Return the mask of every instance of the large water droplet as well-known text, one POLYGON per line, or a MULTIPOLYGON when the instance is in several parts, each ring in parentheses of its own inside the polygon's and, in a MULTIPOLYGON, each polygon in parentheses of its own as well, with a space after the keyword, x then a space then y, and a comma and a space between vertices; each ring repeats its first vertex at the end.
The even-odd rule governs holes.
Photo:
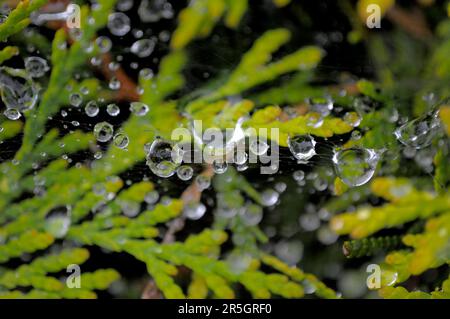
POLYGON ((0 67, 0 91, 2 100, 7 108, 14 108, 21 112, 31 109, 35 106, 38 98, 38 90, 34 83, 24 70, 8 68, 9 67, 0 67))
POLYGON ((376 167, 380 157, 380 153, 372 149, 359 148, 355 147, 341 150, 335 153, 333 157, 333 161, 337 174, 345 184, 352 187, 364 185, 366 183, 371 179, 374 174, 376 167))
POLYGON ((407 146, 412 148, 419 149, 424 148, 430 145, 433 139, 438 132, 440 127, 440 123, 437 112, 433 113, 433 114, 418 118, 408 122, 399 127, 394 133, 397 139, 403 144, 407 146))
POLYGON ((38 57, 27 57, 29 58, 25 58, 25 67, 29 75, 34 78, 38 78, 41 77, 50 69, 45 59, 38 57))
POLYGON ((306 163, 309 159, 316 155, 315 148, 316 143, 313 137, 309 135, 296 135, 292 137, 290 135, 288 138, 288 145, 291 152, 296 159, 302 163, 306 163))

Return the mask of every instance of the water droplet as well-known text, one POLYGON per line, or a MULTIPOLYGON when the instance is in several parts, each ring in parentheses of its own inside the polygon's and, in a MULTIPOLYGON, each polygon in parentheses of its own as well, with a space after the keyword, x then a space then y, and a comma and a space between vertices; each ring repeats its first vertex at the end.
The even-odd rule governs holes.
POLYGON ((108 28, 113 35, 119 36, 123 36, 129 32, 131 28, 130 25, 130 21, 129 17, 125 14, 120 12, 116 12, 109 15, 108 20, 108 25, 107 23, 108 28))
POLYGON ((107 107, 107 113, 111 116, 117 116, 120 112, 120 108, 115 104, 109 104, 107 107))
POLYGON ((38 57, 27 57, 29 58, 25 58, 25 67, 29 75, 34 78, 38 78, 41 77, 50 69, 45 59, 38 57))
POLYGON ((317 229, 320 225, 320 220, 318 216, 315 212, 307 212, 309 213, 302 214, 299 218, 299 223, 302 228, 306 231, 313 231, 317 229))
POLYGON ((359 148, 355 147, 341 150, 335 153, 333 157, 333 161, 337 174, 345 184, 352 187, 364 185, 366 183, 371 179, 374 174, 380 155, 379 153, 372 149, 359 148))
POLYGON ((108 85, 111 90, 119 90, 121 86, 121 82, 115 77, 113 76, 110 80, 108 85))
POLYGON ((200 189, 200 190, 204 190, 210 187, 211 183, 211 181, 210 177, 203 175, 198 175, 195 180, 196 183, 200 189))
POLYGON ((170 19, 174 16, 174 12, 171 4, 166 0, 142 0, 138 9, 138 13, 140 18, 142 22, 146 23, 151 22, 157 22, 162 18, 166 19, 170 19))
POLYGON ((302 241, 293 240, 295 241, 282 241, 278 242, 275 246, 275 252, 276 256, 285 262, 289 265, 294 265, 298 263, 302 259, 303 255, 304 247, 302 241))
POLYGON ((296 159, 302 163, 306 162, 315 155, 316 155, 315 148, 316 143, 313 137, 309 135, 298 135, 291 137, 290 135, 288 138, 288 145, 291 152, 296 159))
POLYGON ((70 104, 75 107, 79 107, 81 105, 82 101, 82 97, 81 95, 77 93, 74 93, 70 95, 69 100, 70 104))
POLYGON ((294 180, 298 182, 301 181, 303 181, 305 177, 305 173, 301 170, 297 170, 299 171, 295 171, 292 176, 293 176, 294 180))
POLYGON ((249 150, 258 156, 264 155, 268 150, 269 149, 269 145, 264 141, 252 141, 249 146, 249 150))
POLYGON ((94 158, 98 160, 102 158, 103 154, 101 151, 98 151, 94 153, 94 158))
POLYGON ((21 116, 21 114, 17 109, 13 108, 7 108, 3 113, 8 119, 13 120, 18 120, 21 116))
POLYGON ((85 107, 85 113, 90 117, 95 117, 99 112, 99 108, 96 102, 95 101, 91 101, 87 103, 85 107))
POLYGON ((131 201, 122 200, 118 201, 118 203, 120 206, 124 215, 131 218, 136 216, 139 214, 140 210, 140 204, 137 202, 131 201))
POLYGON ((114 136, 113 142, 115 146, 121 149, 125 149, 128 145, 129 143, 129 139, 127 135, 123 133, 119 133, 114 136))
POLYGON ((101 36, 96 39, 96 43, 101 53, 105 53, 109 52, 112 46, 112 42, 108 37, 104 36, 101 36))
POLYGON ((7 108, 14 108, 21 112, 31 109, 35 106, 38 98, 38 90, 31 78, 27 74, 25 70, 15 69, 4 67, 0 67, 0 91, 2 100, 7 108))
POLYGON ((247 162, 248 156, 246 152, 244 151, 236 150, 234 158, 234 163, 237 165, 243 165, 247 162))
POLYGON ((266 206, 272 206, 276 204, 279 198, 279 194, 275 191, 271 189, 266 189, 268 190, 263 191, 261 195, 261 200, 263 205, 266 206))
POLYGON ((323 226, 318 230, 317 235, 317 237, 320 242, 325 245, 330 245, 336 242, 338 238, 338 235, 327 226, 323 226))
POLYGON ((307 126, 314 128, 318 128, 321 127, 324 121, 324 120, 323 116, 320 113, 312 112, 306 115, 307 126))
POLYGON ((107 122, 98 122, 94 127, 94 135, 99 142, 106 142, 110 140, 112 138, 114 130, 112 125, 107 122))
POLYGON ((221 174, 225 173, 228 167, 228 164, 224 161, 214 160, 212 165, 215 173, 217 174, 221 174))
POLYGON ((71 211, 69 206, 64 207, 59 207, 52 210, 47 214, 45 222, 45 228, 47 232, 51 234, 56 238, 63 238, 67 233, 69 229, 71 222, 70 213, 71 211))
POLYGON ((177 170, 177 174, 178 178, 184 181, 190 180, 192 177, 194 172, 192 167, 185 165, 181 165, 177 170))
POLYGON ((353 127, 358 127, 361 122, 361 118, 358 113, 354 112, 347 112, 344 116, 344 122, 353 127))
POLYGON ((147 114, 149 110, 149 106, 144 103, 140 102, 132 102, 130 105, 130 111, 136 115, 137 116, 143 116, 147 114))
POLYGON ((174 175, 176 170, 182 161, 183 155, 182 151, 177 145, 173 146, 168 142, 164 141, 158 138, 153 141, 150 147, 149 151, 147 155, 147 164, 151 170, 154 174, 160 177, 166 178, 174 175))
POLYGON ((155 47, 155 41, 148 39, 140 39, 133 43, 130 50, 136 55, 141 58, 148 57, 153 51, 155 47))
POLYGON ((147 204, 153 205, 154 204, 158 201, 159 197, 159 193, 155 190, 149 192, 145 195, 144 200, 147 204))
POLYGON ((417 149, 421 149, 426 147, 430 145, 433 139, 439 131, 440 123, 437 112, 420 118, 415 119, 404 124, 394 132, 395 136, 400 142, 406 146, 411 147, 417 149))
POLYGON ((134 2, 133 0, 119 0, 117 3, 117 9, 120 11, 126 11, 130 10, 133 6, 134 2))
POLYGON ((198 203, 192 202, 185 205, 183 211, 184 215, 189 219, 193 220, 197 220, 204 216, 204 215, 206 211, 206 207, 202 203, 198 203))
POLYGON ((311 112, 317 113, 324 117, 328 116, 333 109, 333 102, 331 99, 319 98, 315 98, 313 99, 309 99, 310 108, 311 112))
POLYGON ((139 71, 139 77, 145 80, 149 80, 149 79, 153 78, 154 74, 152 70, 148 68, 144 68, 139 71))

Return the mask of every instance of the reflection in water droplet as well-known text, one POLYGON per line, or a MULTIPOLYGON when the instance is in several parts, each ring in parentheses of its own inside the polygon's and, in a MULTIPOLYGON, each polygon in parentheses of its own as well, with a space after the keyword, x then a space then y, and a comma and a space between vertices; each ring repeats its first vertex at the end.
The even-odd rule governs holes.
POLYGON ((160 177, 166 178, 171 176, 175 174, 176 170, 180 165, 182 161, 183 155, 182 151, 177 145, 173 146, 168 142, 164 141, 158 138, 153 141, 150 147, 149 151, 147 155, 147 164, 151 170, 154 174, 160 177))
POLYGON ((130 111, 136 115, 137 116, 143 116, 147 114, 149 110, 149 106, 144 103, 140 102, 133 102, 131 103, 130 104, 130 111))
POLYGON ((104 36, 101 36, 96 39, 96 43, 99 48, 99 50, 101 53, 105 53, 109 52, 112 46, 112 42, 108 37, 104 36))
POLYGON ((95 117, 99 112, 99 108, 96 102, 95 101, 91 101, 87 103, 85 107, 85 113, 90 117, 95 117))
POLYGON ((119 133, 115 135, 113 141, 114 145, 119 148, 124 149, 128 146, 129 142, 129 139, 127 135, 123 133, 119 133))
POLYGON ((21 112, 31 109, 35 106, 38 98, 38 90, 34 83, 25 70, 15 69, 4 67, 0 67, 0 91, 2 100, 6 107, 16 109, 21 112))
POLYGON ((337 174, 345 184, 352 187, 364 185, 366 183, 371 179, 374 174, 376 167, 380 157, 379 153, 372 149, 359 148, 355 147, 342 150, 334 153, 333 160, 334 165, 337 174))
POLYGON ((417 149, 421 149, 426 147, 430 145, 433 139, 439 131, 440 123, 437 112, 420 118, 415 119, 404 124, 395 131, 394 133, 397 139, 403 144, 409 147, 417 149))
POLYGON ((153 51, 155 47, 155 41, 150 39, 140 39, 133 43, 130 49, 130 51, 139 57, 142 58, 150 56, 153 51))
POLYGON ((94 135, 99 142, 106 142, 110 140, 112 138, 114 129, 112 125, 106 122, 98 122, 94 127, 94 135))
POLYGON ((303 163, 307 162, 311 158, 316 155, 315 148, 316 143, 313 137, 309 135, 296 135, 292 137, 290 135, 288 138, 288 145, 291 152, 296 159, 303 163))
POLYGON ((120 108, 115 104, 109 104, 107 107, 107 113, 111 116, 115 116, 119 115, 120 111, 120 108))
POLYGON ((18 120, 21 116, 21 114, 17 109, 13 108, 8 108, 10 109, 6 109, 3 114, 9 119, 12 120, 18 120))

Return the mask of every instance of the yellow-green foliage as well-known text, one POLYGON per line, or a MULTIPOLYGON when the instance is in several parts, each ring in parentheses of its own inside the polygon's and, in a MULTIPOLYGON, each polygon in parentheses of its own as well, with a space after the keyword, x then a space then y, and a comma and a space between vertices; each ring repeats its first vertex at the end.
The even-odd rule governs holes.
MULTIPOLYGON (((338 294, 313 275, 286 264, 260 248, 269 239, 257 225, 247 226, 238 215, 232 222, 215 216, 212 226, 194 234, 188 234, 183 241, 164 239, 161 230, 184 221, 183 210, 190 202, 184 198, 167 198, 157 205, 143 209, 146 195, 158 187, 147 179, 130 184, 119 176, 145 160, 144 145, 161 136, 168 139, 175 128, 189 126, 191 120, 202 120, 205 127, 232 128, 244 117, 243 128, 267 129, 268 137, 274 140, 270 128, 280 129, 280 135, 274 142, 286 147, 289 134, 309 134, 325 139, 352 132, 355 128, 342 118, 327 116, 319 128, 308 124, 319 116, 304 105, 304 98, 331 95, 354 117, 362 116, 360 139, 353 138, 345 145, 381 149, 388 148, 394 155, 390 163, 369 185, 350 188, 339 178, 334 179, 333 198, 324 206, 334 213, 348 210, 352 204, 356 209, 333 216, 330 225, 337 234, 353 238, 344 245, 348 257, 370 256, 377 252, 386 252, 382 270, 382 296, 388 298, 449 298, 449 278, 435 292, 408 292, 402 286, 392 287, 433 268, 446 267, 450 260, 450 242, 449 145, 445 139, 434 158, 433 183, 424 183, 409 176, 396 177, 401 150, 393 134, 396 124, 389 119, 396 110, 391 98, 395 89, 396 66, 378 68, 379 85, 366 79, 354 83, 354 91, 377 106, 368 111, 358 108, 358 98, 336 94, 337 88, 311 84, 315 70, 325 55, 324 49, 309 45, 279 56, 278 51, 291 40, 291 31, 282 28, 265 31, 253 44, 233 70, 219 81, 191 95, 181 96, 186 83, 183 71, 189 60, 188 45, 197 39, 208 36, 221 21, 229 28, 237 28, 248 7, 248 0, 194 0, 178 15, 179 24, 172 35, 169 51, 160 61, 156 75, 139 79, 140 100, 151 109, 144 117, 131 114, 119 129, 131 140, 126 150, 110 145, 99 160, 71 165, 67 157, 80 151, 95 150, 93 134, 75 130, 63 135, 57 128, 46 129, 47 121, 69 103, 67 85, 78 91, 83 87, 89 90, 86 99, 97 97, 110 101, 115 96, 103 89, 104 83, 93 76, 77 81, 73 75, 100 51, 94 41, 97 33, 104 28, 115 5, 116 0, 98 0, 96 7, 82 6, 81 37, 75 40, 63 29, 56 30, 51 44, 39 34, 27 39, 19 32, 29 24, 29 15, 47 2, 42 0, 21 1, 0 26, 0 42, 12 37, 19 42, 28 41, 50 56, 51 73, 35 109, 24 111, 25 123, 1 119, 0 143, 21 136, 21 145, 13 159, 0 163, 0 263, 5 265, 0 271, 0 298, 96 298, 95 290, 105 290, 121 276, 113 269, 102 269, 81 275, 81 289, 69 289, 57 274, 72 264, 82 264, 90 257, 86 248, 66 248, 60 241, 81 247, 97 246, 105 251, 127 254, 144 263, 158 290, 167 298, 236 298, 241 285, 255 298, 285 297, 298 299, 306 294, 306 286, 320 298, 339 298, 338 294), (224 257, 224 246, 229 254, 249 253, 250 257, 246 268, 237 272, 224 257), (52 212, 67 208, 69 226, 64 234, 50 222, 52 212), (188 287, 179 286, 178 276, 181 268, 190 270, 188 287), (404 230, 408 224, 422 220, 426 226, 417 232, 404 230), (28 256, 32 259, 12 269, 7 263, 28 256), (377 234, 385 229, 398 230, 399 234, 389 237, 377 234), (231 244, 230 235, 245 238, 241 246, 231 244), (366 204, 369 197, 379 199, 379 206, 366 204), (43 183, 46 191, 36 194, 32 192, 43 183), (295 109, 294 114, 287 114, 286 104, 295 109), (230 96, 243 96, 236 102, 230 102, 230 96), (284 75, 292 75, 288 81, 280 81, 284 75)), ((249 204, 260 208, 264 205, 261 194, 231 166, 225 174, 214 176, 213 185, 217 201, 234 208, 249 204)), ((438 34, 442 40, 424 69, 427 79, 438 78, 428 86, 442 96, 448 92, 449 21, 439 25, 438 34)), ((371 45, 376 51, 375 64, 380 65, 389 61, 389 47, 376 36, 371 45)), ((0 53, 0 64, 18 54, 18 47, 6 46, 0 53)), ((450 122, 448 105, 440 108, 440 117, 449 134, 450 122)), ((367 1, 360 1, 351 12, 366 18, 367 1)), ((412 108, 417 115, 422 113, 425 105, 418 95, 412 108)), ((394 5, 394 1, 378 1, 384 14, 394 5)), ((288 5, 290 0, 274 0, 274 8, 288 5)))

